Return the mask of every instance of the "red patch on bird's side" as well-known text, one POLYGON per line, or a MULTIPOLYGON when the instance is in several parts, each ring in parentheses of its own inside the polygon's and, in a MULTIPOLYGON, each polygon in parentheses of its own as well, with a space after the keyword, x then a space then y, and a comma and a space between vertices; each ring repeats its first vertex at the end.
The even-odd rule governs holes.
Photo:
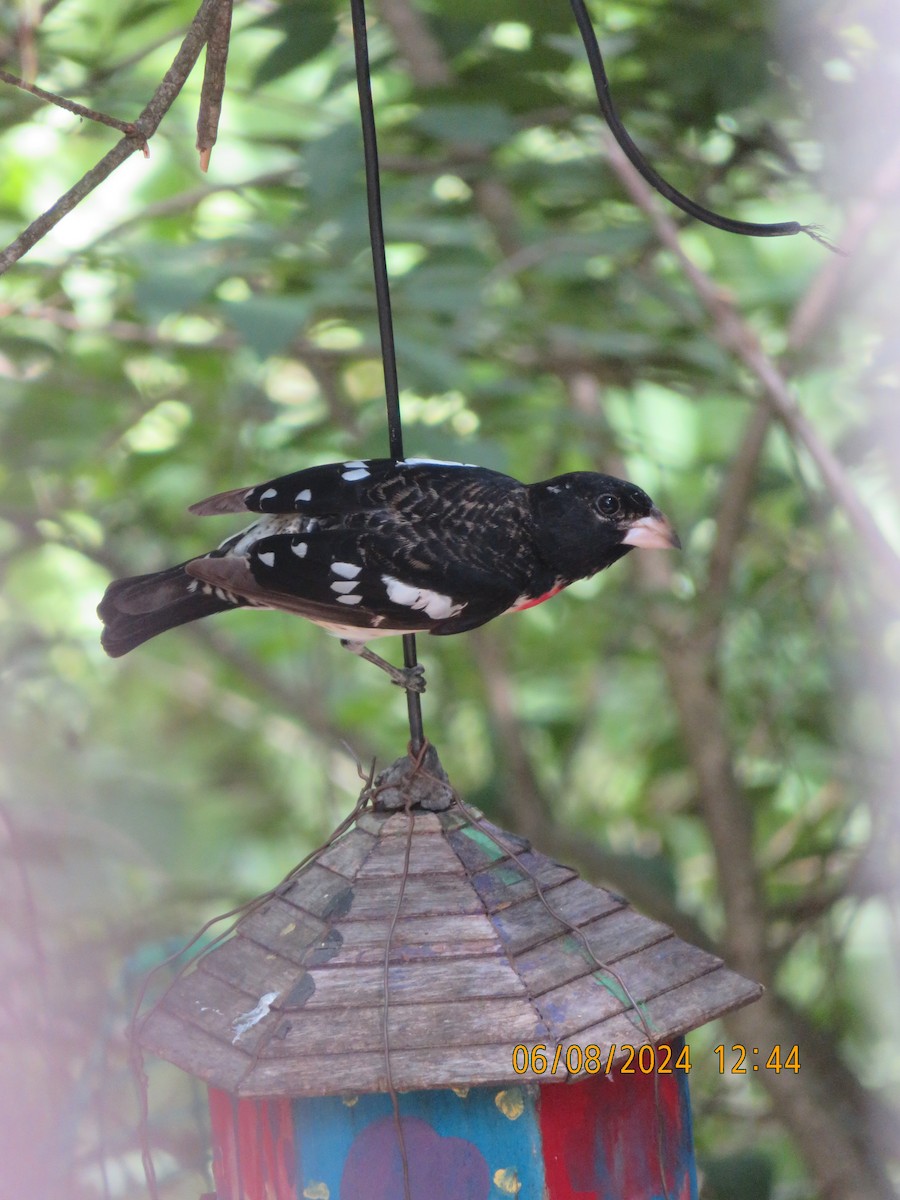
POLYGON ((520 602, 513 606, 508 611, 513 612, 522 611, 538 605, 548 600, 560 592, 564 588, 565 584, 560 583, 544 594, 538 597, 520 602))

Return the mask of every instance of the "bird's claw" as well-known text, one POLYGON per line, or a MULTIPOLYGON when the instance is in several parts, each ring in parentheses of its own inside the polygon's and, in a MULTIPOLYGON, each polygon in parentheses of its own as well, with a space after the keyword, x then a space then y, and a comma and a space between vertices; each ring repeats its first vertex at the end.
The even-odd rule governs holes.
POLYGON ((393 678, 394 683, 405 690, 420 694, 424 693, 426 689, 425 669, 423 664, 419 663, 412 667, 396 668, 398 677, 393 678))

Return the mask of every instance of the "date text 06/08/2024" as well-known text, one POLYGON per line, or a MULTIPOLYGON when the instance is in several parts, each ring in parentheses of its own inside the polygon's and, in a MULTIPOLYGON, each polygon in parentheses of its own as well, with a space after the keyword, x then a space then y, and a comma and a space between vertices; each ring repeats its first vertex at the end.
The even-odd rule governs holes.
MULTIPOLYGON (((688 1073, 692 1067, 689 1045, 683 1046, 676 1056, 671 1046, 664 1043, 655 1046, 647 1044, 636 1047, 630 1044, 612 1045, 603 1048, 595 1044, 583 1046, 574 1043, 549 1047, 545 1044, 517 1045, 512 1052, 512 1070, 519 1075, 529 1073, 537 1075, 610 1074, 615 1070, 618 1074, 672 1074, 678 1071, 688 1073)), ((719 1073, 737 1075, 764 1070, 779 1073, 783 1070, 796 1072, 800 1070, 799 1045, 793 1045, 785 1049, 776 1044, 769 1052, 735 1043, 729 1052, 723 1044, 714 1048, 719 1073)))

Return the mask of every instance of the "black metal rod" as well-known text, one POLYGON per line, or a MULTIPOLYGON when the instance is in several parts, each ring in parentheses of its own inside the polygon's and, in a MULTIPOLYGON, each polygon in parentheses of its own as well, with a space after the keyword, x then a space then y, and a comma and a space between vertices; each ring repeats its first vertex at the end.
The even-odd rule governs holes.
MULTIPOLYGON (((350 0, 366 179, 367 203, 377 308, 384 375, 390 455, 397 461, 404 458, 399 391, 388 273, 386 261, 376 129, 372 96, 364 0, 350 0)), ((425 743, 420 694, 406 689, 411 750, 417 754, 425 743)), ((416 640, 414 635, 404 635, 403 640, 404 665, 408 668, 417 666, 416 640)))
POLYGON ((608 79, 591 18, 583 0, 569 0, 586 51, 601 112, 617 142, 634 167, 651 186, 678 208, 698 220, 725 231, 746 236, 767 237, 789 236, 804 233, 831 250, 836 249, 815 226, 805 225, 795 221, 774 223, 757 223, 726 217, 707 208, 683 194, 660 175, 645 158, 628 133, 613 103, 608 79))

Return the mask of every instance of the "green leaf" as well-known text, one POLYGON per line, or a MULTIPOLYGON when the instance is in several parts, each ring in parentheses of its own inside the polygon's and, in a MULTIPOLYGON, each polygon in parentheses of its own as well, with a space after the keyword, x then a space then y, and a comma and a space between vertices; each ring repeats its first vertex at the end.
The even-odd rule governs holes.
POLYGON ((285 350, 298 335, 309 317, 310 305, 306 300, 286 297, 255 297, 249 300, 236 302, 224 302, 223 307, 229 319, 261 359, 285 350))
POLYGON ((413 122, 416 127, 433 137, 461 145, 492 147, 507 143, 516 131, 514 123, 504 108, 497 104, 432 104, 418 113, 413 122))
POLYGON ((256 23, 258 27, 280 29, 285 35, 282 41, 261 60, 254 73, 254 83, 259 86, 273 82, 315 57, 329 46, 337 30, 337 21, 331 5, 326 2, 318 3, 314 0, 290 0, 256 23))
POLYGON ((704 1181, 703 1195, 708 1200, 770 1200, 773 1193, 774 1171, 770 1157, 760 1152, 748 1151, 720 1158, 701 1161, 700 1165, 704 1181))

